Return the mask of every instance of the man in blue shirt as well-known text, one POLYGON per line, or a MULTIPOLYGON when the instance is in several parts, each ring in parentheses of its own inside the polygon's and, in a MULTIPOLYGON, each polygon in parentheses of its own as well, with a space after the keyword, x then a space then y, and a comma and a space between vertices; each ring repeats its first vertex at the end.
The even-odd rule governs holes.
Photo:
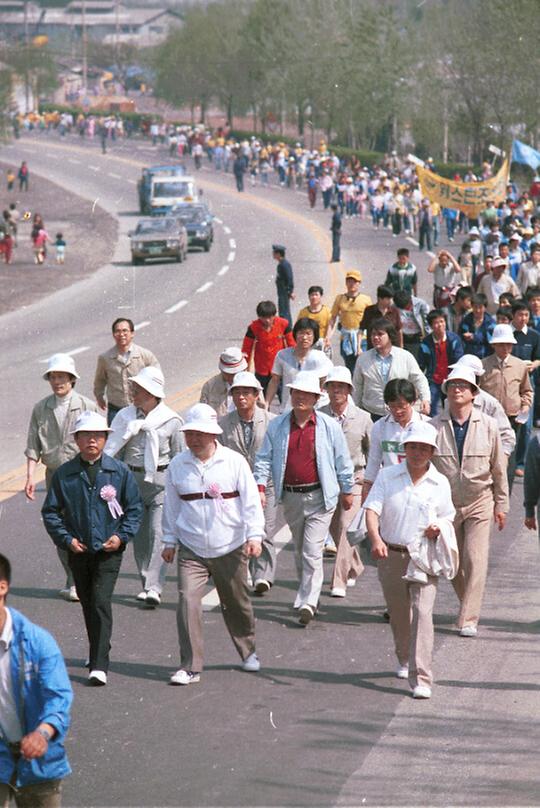
POLYGON ((0 553, 0 804, 6 807, 13 795, 18 806, 45 806, 49 808, 60 806, 61 794, 61 780, 71 772, 64 748, 64 741, 69 725, 69 715, 72 698, 72 691, 62 655, 53 637, 42 628, 32 623, 18 611, 6 605, 11 579, 11 565, 6 557, 0 553))
POLYGON ((93 685, 106 685, 107 679, 112 622, 111 600, 126 545, 138 531, 142 518, 143 508, 137 484, 133 474, 124 463, 102 453, 109 430, 105 418, 96 413, 84 412, 77 420, 73 431, 79 452, 76 457, 59 467, 53 477, 50 489, 42 509, 43 520, 47 531, 57 546, 69 550, 68 559, 82 607, 89 641, 89 683, 93 685))

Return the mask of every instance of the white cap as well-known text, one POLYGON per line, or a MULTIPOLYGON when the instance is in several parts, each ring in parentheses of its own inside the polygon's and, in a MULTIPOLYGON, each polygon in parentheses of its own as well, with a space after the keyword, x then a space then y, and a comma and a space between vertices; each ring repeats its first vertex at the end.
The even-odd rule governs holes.
POLYGON ((253 373, 246 371, 240 371, 234 375, 234 379, 229 389, 231 390, 238 387, 254 388, 258 391, 263 390, 262 386, 257 378, 253 373))
POLYGON ((152 366, 148 366, 141 369, 136 376, 129 378, 129 382, 134 383, 138 385, 157 398, 162 399, 165 397, 164 384, 164 377, 162 371, 158 368, 152 366))
POLYGON ((469 236, 473 235, 480 236, 480 233, 478 228, 477 227, 473 227, 469 230, 468 234, 469 236))
POLYGON ((467 367, 462 365, 459 365, 454 368, 445 381, 441 386, 442 391, 446 396, 448 383, 451 381, 458 380, 467 382, 474 388, 477 393, 481 391, 476 381, 476 375, 473 369, 467 367))
POLYGON ((510 324, 497 324, 495 327, 489 340, 490 344, 499 344, 503 343, 510 344, 518 344, 514 336, 513 330, 510 324))
POLYGON ((234 374, 247 369, 247 362, 240 348, 236 347, 228 347, 221 353, 219 363, 219 370, 226 373, 234 374))
POLYGON ((192 406, 186 415, 186 423, 181 426, 181 431, 199 431, 204 433, 217 435, 222 434, 222 430, 217 421, 217 413, 211 406, 204 403, 199 403, 192 406))
POLYGON ((340 365, 336 366, 333 366, 330 370, 323 386, 326 387, 331 382, 338 382, 347 384, 353 389, 354 389, 350 370, 345 365, 340 365))
POLYGON ((518 232, 515 232, 511 234, 508 240, 509 242, 513 240, 516 240, 521 241, 522 237, 521 236, 518 232))
POLYGON ((403 444, 414 442, 426 444, 436 447, 437 445, 437 431, 433 425, 424 421, 414 421, 409 426, 402 441, 403 444))
POLYGON ((501 267, 505 267, 505 269, 508 265, 508 260, 500 257, 498 256, 493 259, 492 264, 492 268, 501 267))
POLYGON ((315 371, 299 371, 294 381, 286 385, 288 388, 305 392, 321 395, 319 377, 315 371))
POLYGON ((78 380, 80 377, 76 370, 73 358, 69 354, 59 353, 52 356, 48 359, 47 369, 43 376, 44 380, 48 380, 48 374, 51 372, 65 372, 72 375, 78 380))
POLYGON ((469 368, 473 370, 476 376, 482 376, 485 372, 481 359, 473 354, 464 354, 457 362, 449 366, 450 368, 463 367, 469 368))
POLYGON ((108 432, 112 431, 108 426, 106 418, 98 413, 88 410, 82 412, 78 417, 70 434, 74 434, 81 431, 92 432, 108 432))

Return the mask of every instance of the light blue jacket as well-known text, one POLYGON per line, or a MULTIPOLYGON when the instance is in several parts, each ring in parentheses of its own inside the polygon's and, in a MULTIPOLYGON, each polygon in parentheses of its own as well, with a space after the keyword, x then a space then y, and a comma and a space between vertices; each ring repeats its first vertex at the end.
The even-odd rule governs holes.
MULTIPOLYGON (((333 418, 315 410, 316 419, 315 444, 317 468, 325 503, 325 509, 330 510, 336 507, 339 493, 351 493, 354 485, 354 469, 342 428, 333 418)), ((273 478, 277 501, 281 501, 283 493, 283 483, 287 458, 292 412, 287 412, 270 422, 262 445, 256 456, 253 473, 258 484, 267 485, 270 476, 273 478)))
MULTIPOLYGON (((72 772, 63 745, 69 725, 69 714, 73 696, 72 690, 61 652, 55 640, 46 630, 34 624, 19 612, 9 607, 13 623, 13 637, 10 649, 11 675, 15 703, 24 734, 34 731, 41 723, 48 723, 56 729, 56 735, 49 741, 46 753, 41 757, 30 760, 21 757, 18 764, 16 786, 23 786, 48 780, 61 779, 72 772), (21 662, 24 671, 21 676, 21 662)), ((15 766, 15 761, 5 742, 0 738, 0 783, 10 782, 15 766)))

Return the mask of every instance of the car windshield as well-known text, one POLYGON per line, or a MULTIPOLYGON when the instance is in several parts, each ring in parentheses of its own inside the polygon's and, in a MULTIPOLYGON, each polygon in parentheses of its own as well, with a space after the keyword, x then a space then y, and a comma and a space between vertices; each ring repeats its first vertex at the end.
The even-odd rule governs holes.
POLYGON ((138 235, 152 233, 161 233, 168 232, 174 229, 175 224, 174 220, 167 218, 157 218, 154 220, 147 220, 139 222, 137 226, 136 232, 138 235))
POLYGON ((199 223, 203 221, 207 218, 208 214, 204 210, 200 209, 188 208, 189 209, 175 211, 175 215, 179 218, 184 222, 195 223, 199 223))
POLYGON ((154 183, 154 196, 159 197, 181 197, 191 195, 190 183, 178 181, 163 181, 154 183))

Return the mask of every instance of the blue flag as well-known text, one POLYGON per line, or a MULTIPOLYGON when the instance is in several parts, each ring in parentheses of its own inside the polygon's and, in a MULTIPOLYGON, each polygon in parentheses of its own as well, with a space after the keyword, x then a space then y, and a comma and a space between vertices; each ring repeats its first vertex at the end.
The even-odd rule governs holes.
POLYGON ((535 171, 540 164, 540 152, 534 149, 530 146, 518 140, 514 140, 512 147, 512 162, 523 163, 528 165, 535 171))

